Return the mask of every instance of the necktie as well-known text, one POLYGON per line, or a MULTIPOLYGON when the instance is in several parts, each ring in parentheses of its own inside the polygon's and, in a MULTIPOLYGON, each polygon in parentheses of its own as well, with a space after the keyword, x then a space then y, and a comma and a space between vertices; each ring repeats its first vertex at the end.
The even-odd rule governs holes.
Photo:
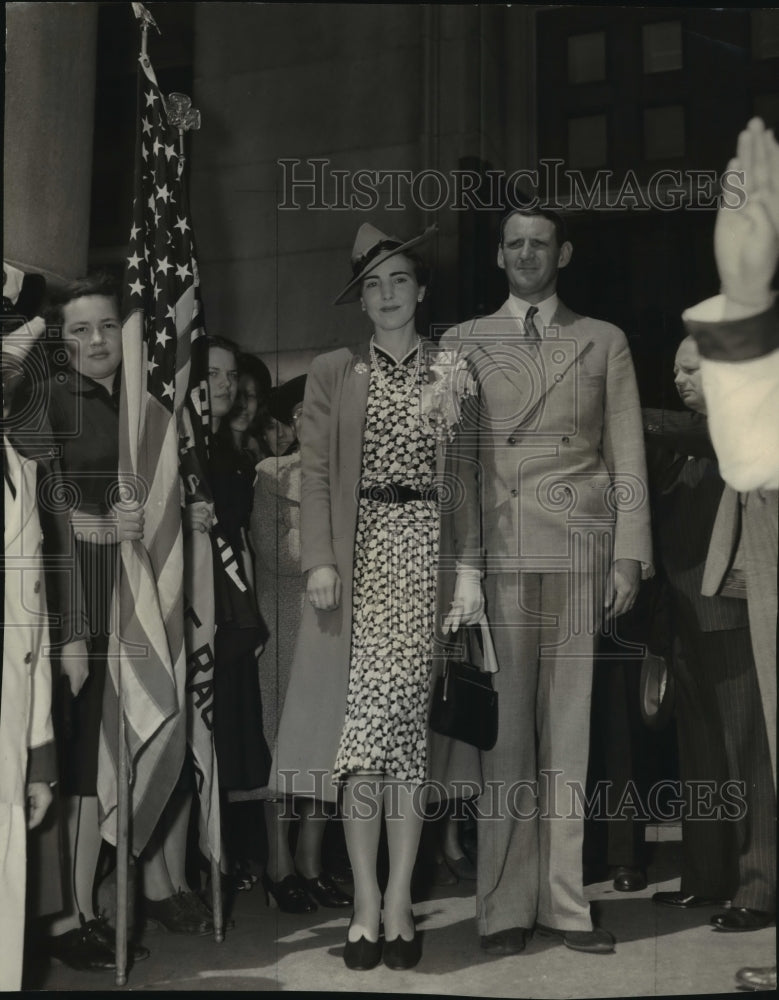
POLYGON ((534 318, 538 312, 537 306, 531 305, 528 309, 524 319, 524 334, 526 338, 533 340, 538 340, 540 339, 538 331, 535 325, 534 318))

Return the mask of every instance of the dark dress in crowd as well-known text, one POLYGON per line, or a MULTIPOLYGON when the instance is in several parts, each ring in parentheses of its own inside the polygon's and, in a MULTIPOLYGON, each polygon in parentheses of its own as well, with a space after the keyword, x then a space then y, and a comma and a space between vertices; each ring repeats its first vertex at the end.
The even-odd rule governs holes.
MULTIPOLYGON (((120 369, 116 373, 111 394, 99 383, 69 367, 48 383, 48 422, 53 438, 53 447, 59 451, 64 496, 50 498, 54 505, 64 503, 82 514, 106 515, 117 498, 120 369)), ((55 713, 60 747, 61 791, 68 795, 96 795, 98 747, 110 627, 110 618, 118 545, 79 541, 76 545, 77 562, 71 559, 70 566, 80 566, 79 578, 72 581, 82 588, 89 654, 89 676, 78 695, 72 698, 64 678, 59 685, 59 712, 55 713)))
POLYGON ((267 784, 270 765, 270 754, 263 735, 261 695, 259 681, 258 655, 268 638, 268 632, 258 611, 253 592, 253 572, 246 540, 254 492, 255 460, 249 451, 232 448, 230 443, 216 436, 212 442, 209 475, 218 525, 240 566, 240 570, 225 565, 215 550, 215 583, 216 617, 214 689, 214 739, 218 765, 220 787, 224 790, 253 789, 267 784), (239 574, 246 591, 236 590, 233 582, 239 574))

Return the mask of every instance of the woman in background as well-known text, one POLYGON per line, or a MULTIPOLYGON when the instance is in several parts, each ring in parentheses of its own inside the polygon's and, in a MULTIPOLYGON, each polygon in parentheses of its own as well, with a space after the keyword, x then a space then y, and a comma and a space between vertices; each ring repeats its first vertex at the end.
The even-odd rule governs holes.
MULTIPOLYGON (((273 750, 301 616, 304 588, 300 567, 300 460, 297 431, 307 376, 301 375, 270 391, 265 439, 274 456, 258 464, 250 535, 256 558, 256 585, 259 604, 272 633, 265 651, 260 676, 263 710, 263 727, 269 747, 273 750)), ((327 816, 317 800, 301 800, 294 810, 282 797, 265 801, 265 816, 268 835, 268 860, 263 880, 266 892, 285 912, 312 912, 319 905, 326 907, 349 907, 352 899, 340 890, 329 873, 322 870, 321 851, 327 816), (290 849, 290 820, 293 814, 301 815, 294 861, 290 849)))
POLYGON ((229 424, 235 447, 238 451, 248 451, 256 463, 272 454, 264 438, 264 431, 267 420, 267 403, 272 384, 270 372, 262 360, 251 354, 240 354, 238 358, 238 368, 239 374, 236 400, 229 424))
MULTIPOLYGON (((223 793, 266 785, 270 758, 263 734, 258 658, 269 636, 252 592, 254 574, 247 538, 254 488, 254 459, 249 449, 236 447, 231 417, 238 393, 240 373, 238 348, 225 338, 208 337, 208 371, 212 438, 210 448, 208 480, 214 500, 212 516, 205 504, 192 505, 198 511, 191 516, 204 519, 201 530, 213 530, 214 516, 222 538, 228 542, 243 571, 242 576, 250 595, 238 594, 228 581, 217 576, 215 589, 216 607, 216 632, 214 642, 214 743, 217 757, 220 789, 223 793)), ((223 817, 228 853, 233 864, 244 861, 245 832, 240 817, 231 806, 226 806, 223 817)))

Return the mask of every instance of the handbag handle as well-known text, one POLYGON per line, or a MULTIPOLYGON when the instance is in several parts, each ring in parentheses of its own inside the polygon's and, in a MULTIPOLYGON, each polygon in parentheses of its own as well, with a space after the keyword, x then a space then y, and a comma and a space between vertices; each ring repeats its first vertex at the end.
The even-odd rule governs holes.
POLYGON ((496 652, 494 646, 486 613, 482 612, 481 617, 469 627, 475 630, 478 625, 479 632, 468 632, 469 636, 475 635, 479 645, 482 655, 482 664, 481 671, 488 673, 498 673, 499 667, 496 652))

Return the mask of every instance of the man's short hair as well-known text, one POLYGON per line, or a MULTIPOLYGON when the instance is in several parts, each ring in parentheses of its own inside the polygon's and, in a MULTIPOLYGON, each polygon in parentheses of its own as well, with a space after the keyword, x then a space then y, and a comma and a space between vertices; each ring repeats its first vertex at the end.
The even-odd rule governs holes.
POLYGON ((52 291, 44 313, 47 325, 61 327, 64 323, 64 307, 71 302, 82 297, 93 296, 102 296, 114 299, 119 308, 120 294, 119 284, 111 273, 101 271, 73 280, 62 287, 52 291))
POLYGON ((506 213, 501 220, 499 244, 503 246, 506 225, 510 218, 516 215, 527 217, 542 217, 553 223, 559 249, 568 239, 567 228, 565 221, 561 215, 552 209, 539 207, 531 208, 515 208, 506 213))

